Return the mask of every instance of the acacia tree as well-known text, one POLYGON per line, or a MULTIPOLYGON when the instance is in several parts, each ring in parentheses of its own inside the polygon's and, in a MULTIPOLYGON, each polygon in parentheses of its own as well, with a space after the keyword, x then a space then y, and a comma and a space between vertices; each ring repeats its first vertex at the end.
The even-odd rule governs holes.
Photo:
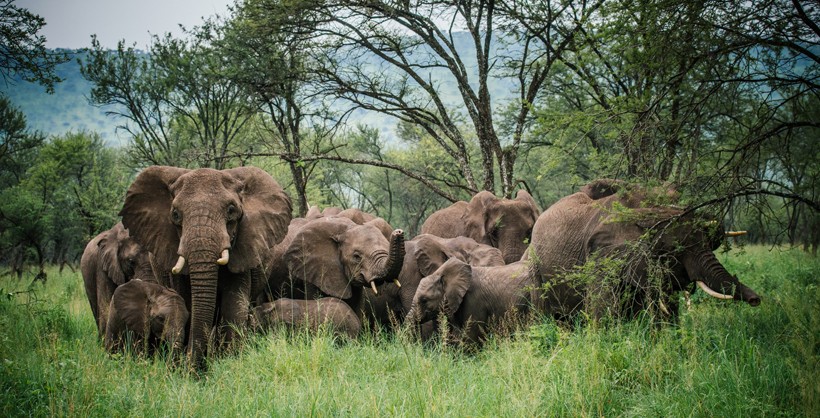
POLYGON ((118 127, 129 133, 134 141, 130 150, 137 164, 157 164, 222 168, 227 167, 241 155, 248 144, 242 143, 248 122, 256 115, 255 110, 238 84, 226 75, 226 63, 212 45, 218 29, 208 22, 185 33, 188 39, 177 39, 168 34, 161 38, 155 35, 148 53, 136 50, 134 46, 126 47, 124 41, 119 42, 116 51, 109 51, 101 47, 96 38, 92 38, 92 47, 81 65, 82 75, 93 83, 91 101, 95 104, 109 107, 107 113, 121 118, 126 122, 118 127))
MULTIPOLYGON (((310 6, 316 17, 314 35, 323 42, 323 47, 313 50, 325 93, 345 100, 355 108, 378 112, 418 126, 457 164, 463 180, 453 188, 471 194, 481 190, 495 190, 497 178, 501 181, 501 193, 510 196, 515 185, 514 169, 521 140, 530 122, 529 113, 534 99, 548 78, 552 65, 586 21, 592 17, 602 2, 582 2, 562 1, 536 5, 499 1, 416 1, 341 0, 315 2, 310 6), (504 98, 494 97, 490 84, 494 78, 517 93, 504 98), (477 142, 478 163, 474 164, 470 143, 477 142), (497 111, 505 103, 516 111, 506 113, 497 111), (534 12, 547 18, 535 21, 530 18, 534 12), (476 174, 475 165, 480 166, 480 174, 476 174)), ((435 181, 416 173, 415 177, 446 198, 455 200, 454 196, 442 189, 435 181)))

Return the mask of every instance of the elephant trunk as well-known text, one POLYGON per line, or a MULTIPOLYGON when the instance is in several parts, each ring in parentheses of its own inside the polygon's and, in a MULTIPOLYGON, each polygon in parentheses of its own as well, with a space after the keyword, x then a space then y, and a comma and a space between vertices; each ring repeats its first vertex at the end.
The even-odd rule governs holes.
POLYGON ((391 234, 388 257, 385 263, 379 270, 374 273, 374 277, 371 283, 376 282, 382 282, 388 280, 397 281, 402 268, 405 255, 404 233, 401 229, 397 229, 391 234))
POLYGON ((202 368, 204 357, 207 353, 208 343, 208 338, 213 327, 215 315, 215 308, 217 296, 217 285, 218 265, 214 262, 215 258, 210 252, 202 251, 209 254, 204 257, 195 257, 202 261, 194 261, 194 255, 189 265, 191 288, 191 303, 189 353, 192 363, 198 368, 202 368))
POLYGON ((519 236, 510 234, 507 236, 502 236, 497 248, 501 250, 504 261, 505 264, 509 264, 520 260, 526 251, 528 244, 523 241, 519 236))
POLYGON ((758 306, 760 303, 760 297, 752 290, 739 281, 735 276, 731 275, 710 251, 706 251, 695 257, 684 260, 684 266, 691 279, 699 282, 700 287, 711 296, 721 298, 722 295, 731 295, 732 298, 746 302, 753 306, 758 306))

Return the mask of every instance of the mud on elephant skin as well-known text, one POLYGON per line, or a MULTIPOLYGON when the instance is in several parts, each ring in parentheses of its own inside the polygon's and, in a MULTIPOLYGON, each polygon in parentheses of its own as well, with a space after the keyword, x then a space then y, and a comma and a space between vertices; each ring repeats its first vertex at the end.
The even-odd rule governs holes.
POLYGON ((422 279, 431 274, 450 258, 456 258, 473 266, 500 266, 505 264, 500 250, 485 244, 480 244, 468 237, 444 238, 428 234, 422 234, 405 243, 405 257, 398 279, 400 287, 393 283, 387 282, 379 288, 378 295, 367 289, 361 304, 356 311, 362 312, 365 319, 370 321, 371 326, 381 325, 388 326, 402 322, 412 306, 413 298, 422 279))
POLYGON ((450 258, 431 274, 422 279, 414 296, 412 307, 404 321, 409 324, 416 324, 427 321, 435 321, 440 313, 446 315, 448 327, 453 335, 469 345, 481 345, 491 327, 505 321, 509 322, 526 317, 535 299, 540 296, 527 264, 523 261, 500 266, 484 267, 474 267, 456 258, 450 258))
POLYGON ((217 325, 215 341, 229 341, 247 322, 251 288, 250 271, 263 268, 269 255, 269 249, 284 238, 291 216, 291 201, 276 181, 265 171, 252 166, 221 170, 203 168, 194 170, 164 166, 152 166, 143 170, 129 188, 121 211, 122 221, 137 241, 154 255, 155 272, 161 283, 177 291, 183 298, 191 314, 188 351, 194 365, 202 367, 213 328, 217 325))
POLYGON ((254 307, 252 321, 256 327, 266 329, 281 326, 287 326, 293 329, 307 329, 314 332, 318 331, 322 326, 329 326, 335 335, 355 339, 361 331, 361 324, 359 319, 352 309, 343 301, 336 298, 329 297, 309 300, 283 298, 254 307))
POLYGON ((656 309, 663 316, 675 316, 678 309, 674 292, 690 289, 697 281, 710 295, 744 301, 755 307, 760 301, 759 296, 727 271, 712 253, 722 234, 719 223, 666 203, 677 198, 675 190, 647 189, 632 185, 625 189, 622 182, 601 179, 583 187, 582 191, 563 198, 542 213, 535 225, 531 249, 526 256, 540 282, 551 283, 545 297, 546 312, 562 318, 584 309, 596 320, 608 313, 630 316, 648 308, 656 309), (594 268, 607 265, 605 259, 612 260, 609 272, 598 269, 591 282, 581 283, 568 279, 590 260, 594 268))
POLYGON ((174 291, 154 282, 135 279, 117 288, 112 298, 105 334, 105 347, 110 352, 119 352, 129 342, 138 353, 145 347, 150 355, 164 344, 168 350, 179 352, 183 347, 187 333, 189 313, 181 296, 174 291))
POLYGON ((519 190, 515 199, 500 199, 487 190, 474 195, 470 202, 461 201, 431 214, 421 227, 422 234, 430 234, 445 238, 452 238, 460 236, 470 237, 479 243, 490 245, 501 250, 506 264, 520 260, 529 244, 533 226, 540 213, 538 206, 530 194, 524 190, 519 190))
POLYGON ((136 277, 146 280, 153 280, 148 251, 138 244, 129 234, 122 223, 117 223, 114 227, 99 234, 88 243, 81 258, 81 270, 86 293, 98 331, 98 335, 102 338, 105 332, 110 302, 116 288, 136 277))

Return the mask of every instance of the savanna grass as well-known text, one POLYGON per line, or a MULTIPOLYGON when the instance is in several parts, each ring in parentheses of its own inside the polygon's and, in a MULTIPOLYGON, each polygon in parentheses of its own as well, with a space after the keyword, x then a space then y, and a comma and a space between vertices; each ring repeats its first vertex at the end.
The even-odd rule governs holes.
POLYGON ((311 333, 281 330, 262 335, 248 335, 236 352, 213 359, 207 372, 196 376, 163 356, 107 355, 98 337, 78 274, 49 271, 49 281, 26 292, 29 283, 3 276, 0 283, 0 416, 379 416, 817 416, 820 409, 818 350, 820 334, 818 313, 820 261, 797 250, 750 247, 719 256, 729 270, 761 294, 764 302, 756 309, 740 303, 715 301, 696 292, 689 309, 684 302, 678 324, 661 326, 645 318, 599 326, 583 326, 572 329, 545 319, 519 331, 491 337, 483 350, 473 354, 439 342, 424 346, 403 333, 370 331, 356 341, 336 340, 330 332, 311 333))

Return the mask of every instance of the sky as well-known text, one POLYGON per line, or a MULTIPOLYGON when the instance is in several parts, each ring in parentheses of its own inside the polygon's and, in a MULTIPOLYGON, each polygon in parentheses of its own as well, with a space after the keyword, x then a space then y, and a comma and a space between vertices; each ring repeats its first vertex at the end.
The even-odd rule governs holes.
POLYGON ((150 35, 160 35, 169 32, 180 35, 179 24, 189 27, 201 24, 203 17, 227 14, 228 6, 235 2, 232 0, 16 0, 14 4, 44 18, 47 24, 39 33, 47 38, 46 48, 64 48, 77 49, 91 46, 91 35, 95 33, 103 48, 115 48, 119 40, 125 40, 127 45, 136 44, 138 49, 146 49, 150 41, 150 35))

